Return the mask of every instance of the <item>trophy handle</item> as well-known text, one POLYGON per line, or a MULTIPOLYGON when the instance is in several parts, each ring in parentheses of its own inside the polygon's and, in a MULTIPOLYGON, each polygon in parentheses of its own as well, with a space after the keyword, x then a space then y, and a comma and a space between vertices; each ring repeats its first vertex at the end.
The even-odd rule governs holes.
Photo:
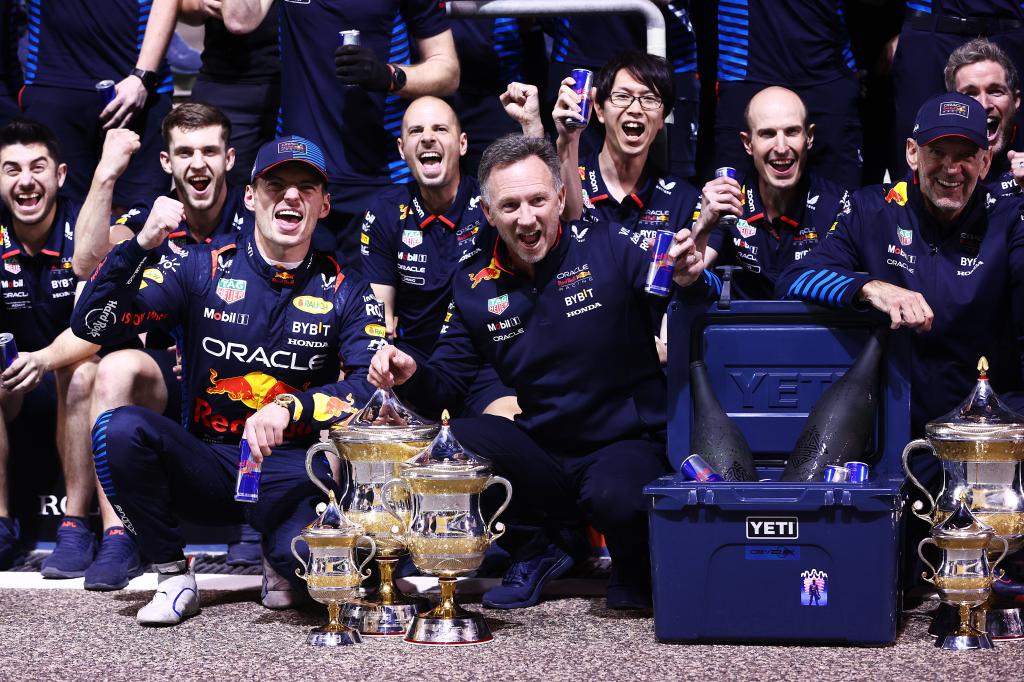
POLYGON ((495 524, 497 517, 506 509, 510 502, 512 494, 512 486, 508 480, 500 476, 491 476, 484 488, 485 489, 494 484, 500 484, 504 486, 507 492, 506 498, 487 524, 487 530, 492 542, 504 535, 505 529, 503 524, 495 524))
POLYGON ((925 496, 929 502, 930 506, 927 512, 921 510, 922 505, 920 501, 916 501, 912 507, 912 511, 914 515, 930 524, 932 519, 930 515, 935 508, 935 501, 928 491, 912 473, 910 469, 908 460, 911 452, 916 449, 923 448, 932 449, 927 440, 923 439, 916 439, 907 444, 902 453, 902 461, 904 470, 908 478, 925 496))
POLYGON ((923 554, 923 547, 927 544, 935 545, 935 542, 933 538, 927 537, 920 542, 917 549, 918 556, 928 567, 932 572, 932 577, 928 577, 927 572, 922 572, 922 578, 926 581, 934 584, 934 578, 937 574, 937 569, 927 560, 923 554))
POLYGON ((401 486, 406 489, 411 500, 413 500, 411 489, 403 479, 399 478, 392 478, 385 483, 381 489, 381 496, 388 513, 392 515, 397 521, 402 534, 408 533, 408 528, 406 523, 398 512, 393 503, 390 496, 390 492, 392 488, 401 486))
POLYGON ((1008 553, 1008 540, 1004 537, 997 537, 996 539, 1001 541, 1003 545, 1003 550, 998 559, 991 565, 990 570, 994 578, 1001 578, 1005 575, 1005 571, 1002 569, 997 577, 996 572, 996 568, 1001 561, 1005 558, 1008 553))
POLYGON ((361 544, 363 540, 367 540, 370 546, 370 550, 369 554, 364 561, 359 564, 358 571, 362 580, 370 577, 371 572, 368 570, 364 572, 366 565, 375 557, 377 550, 377 545, 374 539, 368 535, 363 535, 360 539, 358 544, 361 544))
POLYGON ((303 540, 302 535, 293 537, 291 544, 291 551, 300 564, 300 568, 296 568, 295 572, 297 576, 305 581, 307 579, 302 567, 304 567, 305 563, 301 556, 297 553, 296 544, 298 541, 303 540))
MULTIPOLYGON (((342 459, 333 443, 329 442, 318 442, 309 448, 306 455, 305 466, 307 474, 310 480, 327 495, 329 496, 331 491, 319 479, 314 473, 312 467, 312 461, 314 456, 321 452, 329 452, 342 459)), ((339 503, 344 500, 347 494, 349 485, 349 477, 346 472, 344 486, 340 494, 337 498, 339 503)))

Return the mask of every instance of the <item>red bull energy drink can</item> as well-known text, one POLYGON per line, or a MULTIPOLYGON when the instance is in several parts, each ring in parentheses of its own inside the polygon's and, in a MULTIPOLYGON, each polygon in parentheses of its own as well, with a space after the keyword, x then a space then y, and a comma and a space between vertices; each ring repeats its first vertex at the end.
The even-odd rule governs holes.
MULTIPOLYGON (((715 170, 714 175, 715 178, 726 177, 737 179, 737 172, 735 168, 729 167, 721 167, 715 170)), ((738 221, 738 217, 730 214, 726 214, 721 217, 719 223, 726 226, 731 227, 736 225, 738 221)))
POLYGON ((684 460, 680 468, 680 472, 686 479, 704 482, 719 482, 724 480, 699 454, 693 454, 684 460))
POLYGON ((566 127, 575 128, 585 128, 588 124, 591 112, 591 102, 589 94, 592 87, 593 77, 592 71, 585 69, 573 69, 570 75, 574 80, 573 91, 578 95, 582 95, 582 99, 579 103, 581 109, 580 120, 568 118, 565 122, 566 127))
POLYGON ((351 30, 338 31, 338 43, 339 47, 352 45, 357 46, 361 45, 360 31, 355 29, 351 30))
POLYGON ((238 475, 236 485, 236 490, 234 498, 236 501, 252 503, 258 502, 259 496, 259 485, 261 474, 261 466, 252 459, 251 450, 247 441, 243 438, 240 442, 239 447, 240 451, 238 475))
POLYGON ((116 96, 115 82, 112 80, 102 80, 95 84, 95 89, 99 94, 102 100, 104 106, 110 103, 116 96))
POLYGON ((825 468, 824 479, 825 481, 835 483, 848 482, 849 478, 849 471, 846 467, 837 465, 830 465, 825 468))
POLYGON ((668 262, 668 252, 674 236, 673 232, 665 230, 659 230, 656 235, 650 251, 650 262, 645 287, 645 291, 650 294, 663 297, 669 296, 672 282, 673 265, 668 262))
POLYGON ((0 333, 0 363, 2 363, 2 367, 0 367, 0 371, 3 371, 10 367, 13 362, 18 356, 16 345, 13 334, 9 333, 0 333))
POLYGON ((869 469, 866 463, 858 461, 851 461, 846 463, 845 467, 849 473, 848 481, 852 483, 862 483, 867 481, 869 473, 869 469))

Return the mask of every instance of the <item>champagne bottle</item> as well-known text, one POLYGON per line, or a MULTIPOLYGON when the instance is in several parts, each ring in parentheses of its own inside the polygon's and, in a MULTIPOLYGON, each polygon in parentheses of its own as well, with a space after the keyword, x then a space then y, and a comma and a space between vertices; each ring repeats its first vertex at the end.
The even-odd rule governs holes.
POLYGON ((873 433, 878 402, 878 368, 882 355, 884 338, 889 330, 881 326, 872 333, 853 366, 818 399, 808 417, 804 428, 787 462, 781 481, 805 481, 822 480, 827 465, 842 465, 849 461, 862 459, 873 433))
POLYGON ((724 411, 711 388, 706 366, 703 361, 695 361, 690 364, 690 375, 694 420, 690 441, 690 452, 700 454, 712 468, 719 473, 725 481, 757 481, 757 473, 749 446, 741 432, 724 411))

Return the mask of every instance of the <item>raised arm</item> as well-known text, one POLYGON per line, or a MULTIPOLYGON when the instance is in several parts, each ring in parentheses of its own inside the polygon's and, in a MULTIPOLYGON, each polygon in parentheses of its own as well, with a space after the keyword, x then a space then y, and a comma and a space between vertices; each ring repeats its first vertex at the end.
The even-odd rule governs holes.
MULTIPOLYGON (((582 99, 572 88, 576 81, 570 76, 562 80, 552 115, 557 130, 556 147, 560 162, 561 175, 565 188, 565 205, 561 216, 564 221, 578 220, 582 217, 584 208, 582 182, 579 173, 579 142, 584 128, 566 125, 567 120, 579 120, 581 111, 580 103, 582 99)), ((593 92, 587 96, 593 97, 593 92)))

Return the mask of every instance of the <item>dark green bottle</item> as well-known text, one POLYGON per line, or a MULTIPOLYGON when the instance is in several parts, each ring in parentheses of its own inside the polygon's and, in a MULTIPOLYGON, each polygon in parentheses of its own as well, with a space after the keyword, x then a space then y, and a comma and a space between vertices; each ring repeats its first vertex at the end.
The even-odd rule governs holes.
POLYGON ((691 393, 694 419, 690 442, 690 453, 698 453, 726 481, 758 481, 753 457, 748 444, 741 432, 724 411, 711 388, 706 365, 703 361, 695 361, 690 364, 691 393))

